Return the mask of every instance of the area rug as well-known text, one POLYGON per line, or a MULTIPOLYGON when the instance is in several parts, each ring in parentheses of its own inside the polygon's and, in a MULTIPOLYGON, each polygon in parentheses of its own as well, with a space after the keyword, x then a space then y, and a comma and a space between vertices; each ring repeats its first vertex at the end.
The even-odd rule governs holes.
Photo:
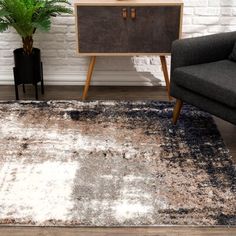
POLYGON ((236 225, 236 168, 211 116, 190 106, 185 105, 181 114, 181 119, 177 126, 172 125, 172 119, 173 103, 152 101, 132 102, 99 101, 82 103, 77 101, 65 101, 33 102, 0 102, 0 224, 8 224, 72 226, 107 226, 186 225, 236 225))

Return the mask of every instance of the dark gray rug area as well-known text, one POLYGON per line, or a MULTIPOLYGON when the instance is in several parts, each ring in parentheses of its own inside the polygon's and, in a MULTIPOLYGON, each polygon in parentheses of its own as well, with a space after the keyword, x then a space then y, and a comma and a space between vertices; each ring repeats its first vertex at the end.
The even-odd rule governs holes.
POLYGON ((236 169, 211 116, 190 106, 184 106, 180 121, 177 126, 173 126, 171 118, 173 109, 173 103, 163 102, 118 102, 110 101, 104 102, 51 101, 47 102, 0 102, 0 224, 44 225, 109 226, 173 225, 236 225, 236 169))

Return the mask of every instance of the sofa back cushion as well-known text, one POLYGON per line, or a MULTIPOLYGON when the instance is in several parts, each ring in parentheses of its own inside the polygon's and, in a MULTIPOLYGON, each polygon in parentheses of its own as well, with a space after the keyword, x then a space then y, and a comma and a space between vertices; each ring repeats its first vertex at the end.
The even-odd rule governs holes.
POLYGON ((229 56, 229 59, 236 62, 236 41, 233 48, 233 50, 229 56))

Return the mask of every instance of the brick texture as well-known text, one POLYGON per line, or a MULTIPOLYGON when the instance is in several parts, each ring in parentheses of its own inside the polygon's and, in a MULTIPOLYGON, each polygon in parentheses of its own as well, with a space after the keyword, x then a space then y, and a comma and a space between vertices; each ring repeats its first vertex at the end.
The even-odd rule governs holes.
MULTIPOLYGON (((36 33, 35 38, 35 46, 40 48, 42 52, 42 58, 44 65, 44 76, 46 84, 75 85, 82 85, 86 77, 86 72, 89 60, 85 57, 79 57, 76 53, 76 44, 75 21, 74 17, 70 16, 62 16, 53 19, 52 27, 50 33, 36 33)), ((164 81, 160 65, 159 57, 98 57, 92 84, 97 85, 145 85, 149 86, 156 85, 163 85, 164 81)), ((194 37, 221 32, 236 31, 236 0, 184 0, 184 4, 183 37, 194 37)), ((21 46, 21 39, 13 30, 0 34, 0 84, 13 84, 13 75, 12 71, 13 63, 13 58, 12 51, 16 48, 21 46)), ((168 65, 171 59, 168 58, 168 65)))

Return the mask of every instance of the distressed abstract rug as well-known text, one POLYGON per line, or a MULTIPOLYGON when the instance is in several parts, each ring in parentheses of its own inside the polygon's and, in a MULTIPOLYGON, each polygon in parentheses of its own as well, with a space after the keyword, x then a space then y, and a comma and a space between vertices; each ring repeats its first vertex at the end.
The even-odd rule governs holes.
POLYGON ((173 126, 171 120, 173 108, 173 103, 163 102, 92 102, 84 103, 76 101, 51 101, 47 102, 0 102, 0 224, 9 224, 39 225, 108 226, 175 225, 236 225, 236 169, 211 116, 190 106, 184 106, 180 121, 177 126, 173 126))

